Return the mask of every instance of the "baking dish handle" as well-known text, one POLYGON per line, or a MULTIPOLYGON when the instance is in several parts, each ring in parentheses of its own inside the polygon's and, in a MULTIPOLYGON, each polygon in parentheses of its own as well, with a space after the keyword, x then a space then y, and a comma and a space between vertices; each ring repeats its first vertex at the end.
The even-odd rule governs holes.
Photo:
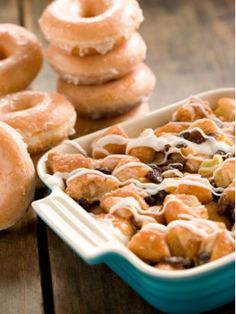
POLYGON ((72 199, 57 187, 56 186, 48 197, 34 202, 32 204, 33 209, 39 217, 43 220, 77 253, 87 262, 91 264, 96 264, 103 261, 103 256, 111 251, 109 247, 120 246, 119 242, 114 239, 106 230, 102 229, 92 217, 72 199))

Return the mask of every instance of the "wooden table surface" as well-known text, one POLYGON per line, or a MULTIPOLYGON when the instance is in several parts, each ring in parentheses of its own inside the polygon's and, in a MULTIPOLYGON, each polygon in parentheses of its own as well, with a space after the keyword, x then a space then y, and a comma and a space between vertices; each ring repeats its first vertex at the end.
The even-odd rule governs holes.
MULTIPOLYGON (((90 266, 86 264, 50 230, 40 221, 35 218, 30 209, 23 220, 12 229, 0 233, 0 313, 5 314, 36 314, 40 313, 73 314, 119 314, 128 313, 143 314, 160 313, 150 306, 127 286, 112 272, 105 265, 90 266)), ((209 89, 234 85, 234 0, 139 0, 145 14, 145 21, 141 27, 141 31, 148 45, 148 55, 147 62, 153 70, 157 78, 157 85, 150 102, 152 109, 166 105, 195 93, 209 89)), ((0 0, 0 23, 15 23, 23 25, 37 34, 46 48, 46 43, 39 29, 37 21, 47 3, 47 0, 0 0)), ((45 61, 43 69, 33 85, 34 90, 51 90, 55 88, 56 76, 45 61)), ((212 312, 219 314, 234 313, 234 303, 212 312)))

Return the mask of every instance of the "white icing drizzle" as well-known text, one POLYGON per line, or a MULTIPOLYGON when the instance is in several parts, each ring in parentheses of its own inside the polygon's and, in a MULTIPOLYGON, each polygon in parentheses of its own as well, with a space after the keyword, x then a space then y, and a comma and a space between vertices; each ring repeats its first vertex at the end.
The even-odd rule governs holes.
POLYGON ((68 183, 72 180, 79 177, 80 176, 87 174, 92 174, 101 176, 105 177, 110 178, 120 183, 118 179, 115 177, 96 170, 84 168, 79 168, 74 170, 69 174, 69 178, 68 176, 66 183, 68 183))
POLYGON ((148 172, 153 170, 151 167, 144 163, 138 162, 129 162, 127 163, 126 163, 118 167, 116 167, 112 174, 115 176, 120 172, 126 169, 127 168, 139 167, 146 168, 148 172))
POLYGON ((131 149, 138 147, 149 147, 156 151, 161 151, 165 149, 165 145, 175 146, 180 143, 184 143, 198 153, 203 154, 210 155, 214 155, 217 150, 222 150, 226 152, 234 152, 234 146, 231 146, 222 141, 218 141, 213 137, 208 136, 199 128, 195 128, 190 131, 196 130, 200 132, 206 139, 206 141, 200 144, 197 144, 175 135, 168 136, 166 135, 157 137, 152 129, 147 129, 143 136, 133 139, 129 139, 127 143, 126 150, 127 155, 131 149))
POLYGON ((220 231, 225 231, 230 241, 234 243, 234 239, 233 238, 228 230, 219 228, 219 226, 214 222, 209 220, 196 218, 192 218, 190 215, 191 220, 187 221, 183 220, 176 220, 171 222, 166 226, 161 225, 157 223, 145 224, 142 228, 141 230, 155 230, 162 231, 167 233, 168 232, 174 228, 178 227, 182 227, 201 237, 202 238, 207 240, 207 239, 215 237, 220 231), (208 233, 207 230, 203 227, 208 228, 208 233))
MULTIPOLYGON (((92 144, 93 153, 97 152, 101 152, 105 154, 105 155, 109 155, 109 153, 104 147, 109 144, 126 145, 126 154, 128 154, 131 149, 139 147, 146 147, 151 148, 157 152, 164 151, 166 145, 170 145, 173 150, 169 150, 168 154, 181 150, 174 147, 181 142, 185 144, 199 154, 214 155, 217 150, 221 150, 227 153, 229 152, 234 153, 234 146, 231 146, 226 143, 222 141, 218 141, 213 137, 206 135, 202 129, 195 127, 197 128, 189 129, 189 132, 196 131, 200 132, 202 136, 206 139, 203 143, 197 144, 181 137, 176 135, 165 134, 161 136, 157 137, 155 134, 153 129, 146 129, 141 133, 139 137, 135 138, 126 138, 122 136, 118 135, 107 135, 102 137, 92 144)), ((183 132, 188 132, 188 130, 184 130, 183 132)), ((161 162, 163 163, 167 160, 166 159, 161 162)))
POLYGON ((220 187, 218 188, 213 188, 213 187, 206 178, 203 178, 199 175, 188 174, 183 177, 165 178, 160 184, 150 183, 143 183, 135 179, 130 179, 123 182, 119 180, 113 175, 104 174, 104 173, 97 170, 90 169, 84 168, 79 168, 74 170, 70 173, 56 173, 52 175, 46 175, 48 176, 45 181, 49 186, 52 185, 64 186, 63 179, 67 179, 66 183, 76 178, 85 174, 93 174, 103 176, 117 181, 120 186, 124 186, 130 184, 134 184, 137 190, 142 192, 144 196, 145 195, 156 195, 159 191, 168 189, 169 188, 177 188, 181 184, 193 186, 197 186, 205 188, 210 190, 213 194, 217 195, 221 195, 221 193, 224 189, 220 187))
POLYGON ((168 205, 173 202, 178 203, 183 207, 183 208, 188 209, 192 211, 193 215, 182 214, 178 215, 179 218, 183 218, 182 217, 186 218, 186 216, 188 216, 192 218, 197 217, 193 213, 201 210, 205 207, 203 205, 199 205, 194 207, 191 207, 186 205, 173 194, 170 195, 173 196, 169 198, 167 202, 163 205, 162 210, 158 212, 158 215, 160 215, 164 214, 167 206, 168 205))
POLYGON ((166 226, 158 223, 147 223, 149 224, 144 224, 141 230, 156 230, 162 232, 164 232, 165 233, 167 228, 166 226))
POLYGON ((138 212, 142 211, 142 213, 144 213, 146 212, 142 210, 138 202, 132 197, 121 197, 119 201, 110 208, 109 213, 113 214, 121 209, 127 209, 133 214, 134 218, 137 222, 153 222, 157 221, 153 218, 145 215, 143 215, 138 212))
POLYGON ((109 144, 125 145, 128 141, 129 139, 124 137, 120 135, 110 134, 112 135, 107 135, 100 138, 93 143, 92 144, 91 146, 93 150, 93 155, 95 152, 99 152, 109 155, 109 153, 104 147, 109 144))

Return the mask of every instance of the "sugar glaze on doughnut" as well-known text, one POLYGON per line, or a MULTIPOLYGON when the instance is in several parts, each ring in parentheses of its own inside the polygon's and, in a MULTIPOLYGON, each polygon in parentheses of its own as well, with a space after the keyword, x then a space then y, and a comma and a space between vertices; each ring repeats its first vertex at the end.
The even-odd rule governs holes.
POLYGON ((91 48, 101 54, 105 54, 122 38, 128 38, 130 34, 137 30, 140 24, 143 20, 142 12, 136 0, 85 0, 56 0, 49 5, 45 10, 42 15, 39 22, 43 33, 50 42, 66 51, 70 54, 77 50, 81 56, 88 53, 91 48))
POLYGON ((67 54, 62 50, 52 45, 49 46, 48 53, 48 58, 52 66, 62 79, 70 83, 77 85, 95 85, 104 83, 121 77, 132 71, 132 69, 144 60, 146 55, 146 46, 141 36, 137 33, 133 33, 129 39, 122 44, 105 55, 98 54, 80 57, 81 56, 72 56, 67 54))
POLYGON ((27 91, 14 94, 5 97, 0 100, 0 120, 8 124, 17 130, 22 136, 28 147, 29 154, 37 154, 55 145, 59 142, 68 137, 69 134, 73 133, 73 129, 76 119, 76 113, 73 107, 65 97, 56 93, 36 92, 27 91))

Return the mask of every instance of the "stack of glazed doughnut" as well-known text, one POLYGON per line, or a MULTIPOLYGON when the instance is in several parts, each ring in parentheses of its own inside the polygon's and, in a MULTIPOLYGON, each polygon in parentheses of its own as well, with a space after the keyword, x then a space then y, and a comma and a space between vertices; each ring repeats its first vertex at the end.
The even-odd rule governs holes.
POLYGON ((12 24, 0 24, 0 97, 10 93, 17 92, 26 89, 31 83, 38 73, 42 65, 43 56, 41 46, 36 36, 24 28, 20 26, 12 24))
POLYGON ((88 133, 104 126, 108 126, 135 116, 141 115, 149 111, 148 105, 142 102, 151 92, 155 84, 155 78, 148 66, 142 63, 146 55, 146 45, 137 30, 143 20, 142 12, 136 0, 122 0, 118 1, 112 0, 56 0, 46 8, 40 20, 41 29, 50 43, 48 51, 48 60, 59 76, 57 87, 58 91, 66 96, 74 106, 78 114, 76 128, 77 136, 88 133))

